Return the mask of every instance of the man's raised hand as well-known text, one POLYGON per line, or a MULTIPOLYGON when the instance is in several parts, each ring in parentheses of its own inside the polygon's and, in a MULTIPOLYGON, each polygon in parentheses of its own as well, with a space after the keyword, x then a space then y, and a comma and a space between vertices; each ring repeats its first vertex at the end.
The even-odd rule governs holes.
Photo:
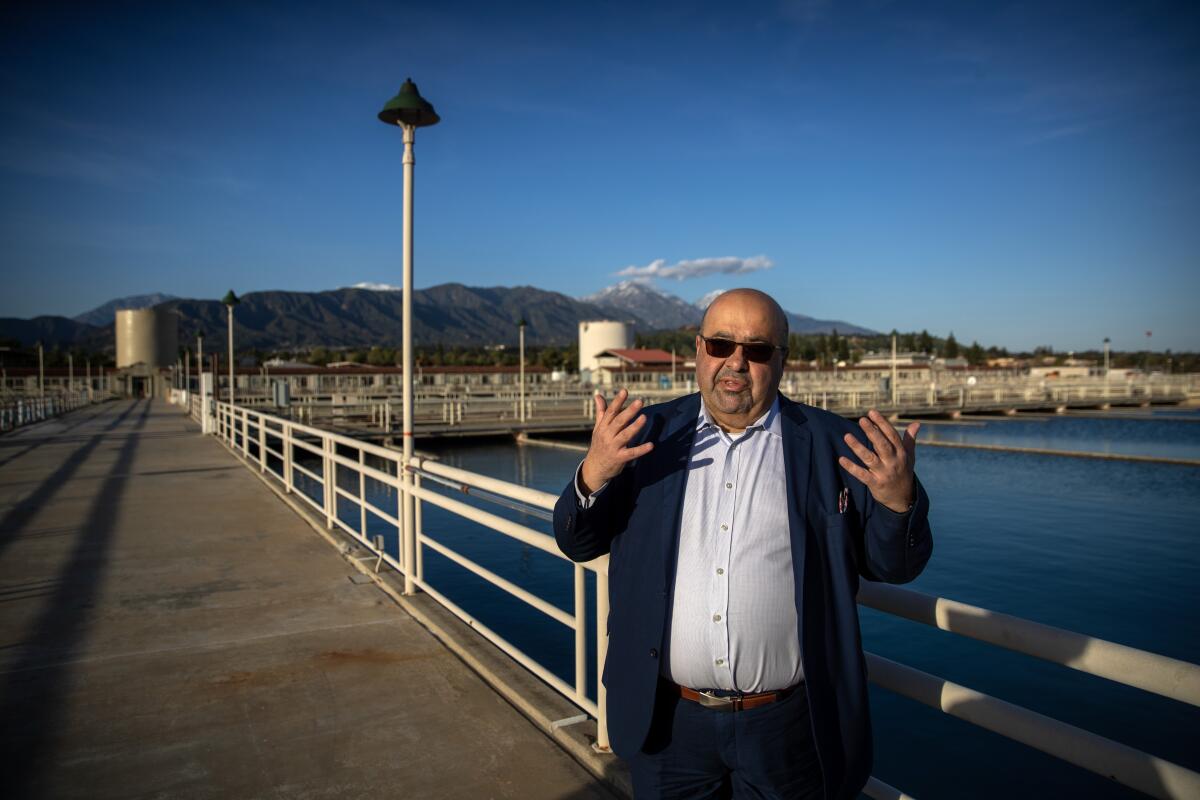
POLYGON ((902 439, 891 424, 876 410, 872 409, 859 423, 874 448, 874 452, 849 433, 843 439, 864 466, 860 466, 845 456, 839 458, 839 463, 844 470, 867 486, 875 500, 898 513, 906 513, 913 501, 916 436, 921 424, 915 421, 908 426, 902 439))
POLYGON ((628 395, 626 389, 620 389, 610 405, 599 392, 595 395, 596 419, 589 449, 583 463, 580 475, 583 494, 591 494, 618 475, 627 463, 649 453, 653 448, 653 442, 646 442, 634 447, 628 446, 646 422, 645 415, 638 415, 644 404, 639 398, 623 408, 628 395))

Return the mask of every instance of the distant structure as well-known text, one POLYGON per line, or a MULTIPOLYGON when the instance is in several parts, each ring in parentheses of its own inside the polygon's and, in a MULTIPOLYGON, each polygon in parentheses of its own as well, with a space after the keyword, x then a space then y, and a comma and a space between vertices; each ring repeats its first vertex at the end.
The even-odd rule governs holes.
POLYGON ((127 309, 115 311, 115 323, 117 379, 125 395, 150 397, 163 395, 168 385, 162 371, 175 365, 178 355, 178 317, 172 312, 153 308, 135 310, 127 309))
POLYGON ((600 367, 598 356, 606 351, 632 348, 634 340, 632 327, 629 323, 606 320, 591 320, 579 322, 579 366, 580 380, 585 383, 592 382, 597 375, 600 367))

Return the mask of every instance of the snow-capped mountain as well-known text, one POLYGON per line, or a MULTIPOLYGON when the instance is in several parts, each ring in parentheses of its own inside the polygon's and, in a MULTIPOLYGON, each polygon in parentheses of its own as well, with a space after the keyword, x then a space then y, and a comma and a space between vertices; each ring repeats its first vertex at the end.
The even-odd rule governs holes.
POLYGON ((652 329, 667 329, 699 324, 702 310, 678 297, 662 291, 649 284, 632 280, 627 280, 580 299, 603 309, 616 319, 623 319, 633 316, 652 329))
POLYGON ((361 289, 375 291, 402 291, 402 287, 392 285, 384 283, 366 282, 360 282, 348 287, 341 288, 361 289))

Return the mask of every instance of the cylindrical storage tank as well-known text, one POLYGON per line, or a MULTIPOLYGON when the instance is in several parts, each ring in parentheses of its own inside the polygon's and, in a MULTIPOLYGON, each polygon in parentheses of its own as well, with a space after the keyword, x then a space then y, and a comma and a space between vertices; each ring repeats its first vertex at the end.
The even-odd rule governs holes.
POLYGON ((115 316, 116 359, 118 370, 140 364, 150 367, 168 367, 176 361, 178 347, 176 314, 152 309, 118 310, 115 316))
POLYGON ((610 349, 627 349, 632 347, 634 340, 632 327, 629 323, 615 321, 601 320, 579 322, 579 367, 581 375, 586 371, 592 374, 598 367, 597 354, 610 349))
POLYGON ((178 329, 178 315, 172 311, 153 309, 155 316, 156 346, 156 358, 155 367, 169 367, 176 364, 179 358, 178 329))

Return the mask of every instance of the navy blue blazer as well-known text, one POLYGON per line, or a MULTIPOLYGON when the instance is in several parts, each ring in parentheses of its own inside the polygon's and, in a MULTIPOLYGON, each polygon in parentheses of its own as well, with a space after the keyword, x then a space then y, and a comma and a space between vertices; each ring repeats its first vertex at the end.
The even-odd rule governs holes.
MULTIPOLYGON (((866 677, 856 605, 859 577, 893 583, 909 582, 919 574, 933 552, 926 494, 918 481, 916 502, 908 514, 898 514, 875 502, 866 487, 839 468, 838 455, 853 456, 841 437, 848 431, 867 442, 858 425, 822 410, 780 398, 790 529, 803 668, 817 752, 829 798, 853 798, 869 777, 873 757, 866 677), (849 489, 849 506, 843 514, 838 512, 838 496, 843 487, 849 489)), ((613 749, 620 755, 639 751, 649 733, 670 606, 688 459, 699 413, 698 393, 644 409, 647 420, 636 441, 654 441, 653 451, 625 468, 598 496, 590 509, 582 509, 571 479, 554 508, 554 531, 559 548, 571 559, 582 562, 609 553, 610 638, 603 679, 608 691, 607 721, 613 749)))

